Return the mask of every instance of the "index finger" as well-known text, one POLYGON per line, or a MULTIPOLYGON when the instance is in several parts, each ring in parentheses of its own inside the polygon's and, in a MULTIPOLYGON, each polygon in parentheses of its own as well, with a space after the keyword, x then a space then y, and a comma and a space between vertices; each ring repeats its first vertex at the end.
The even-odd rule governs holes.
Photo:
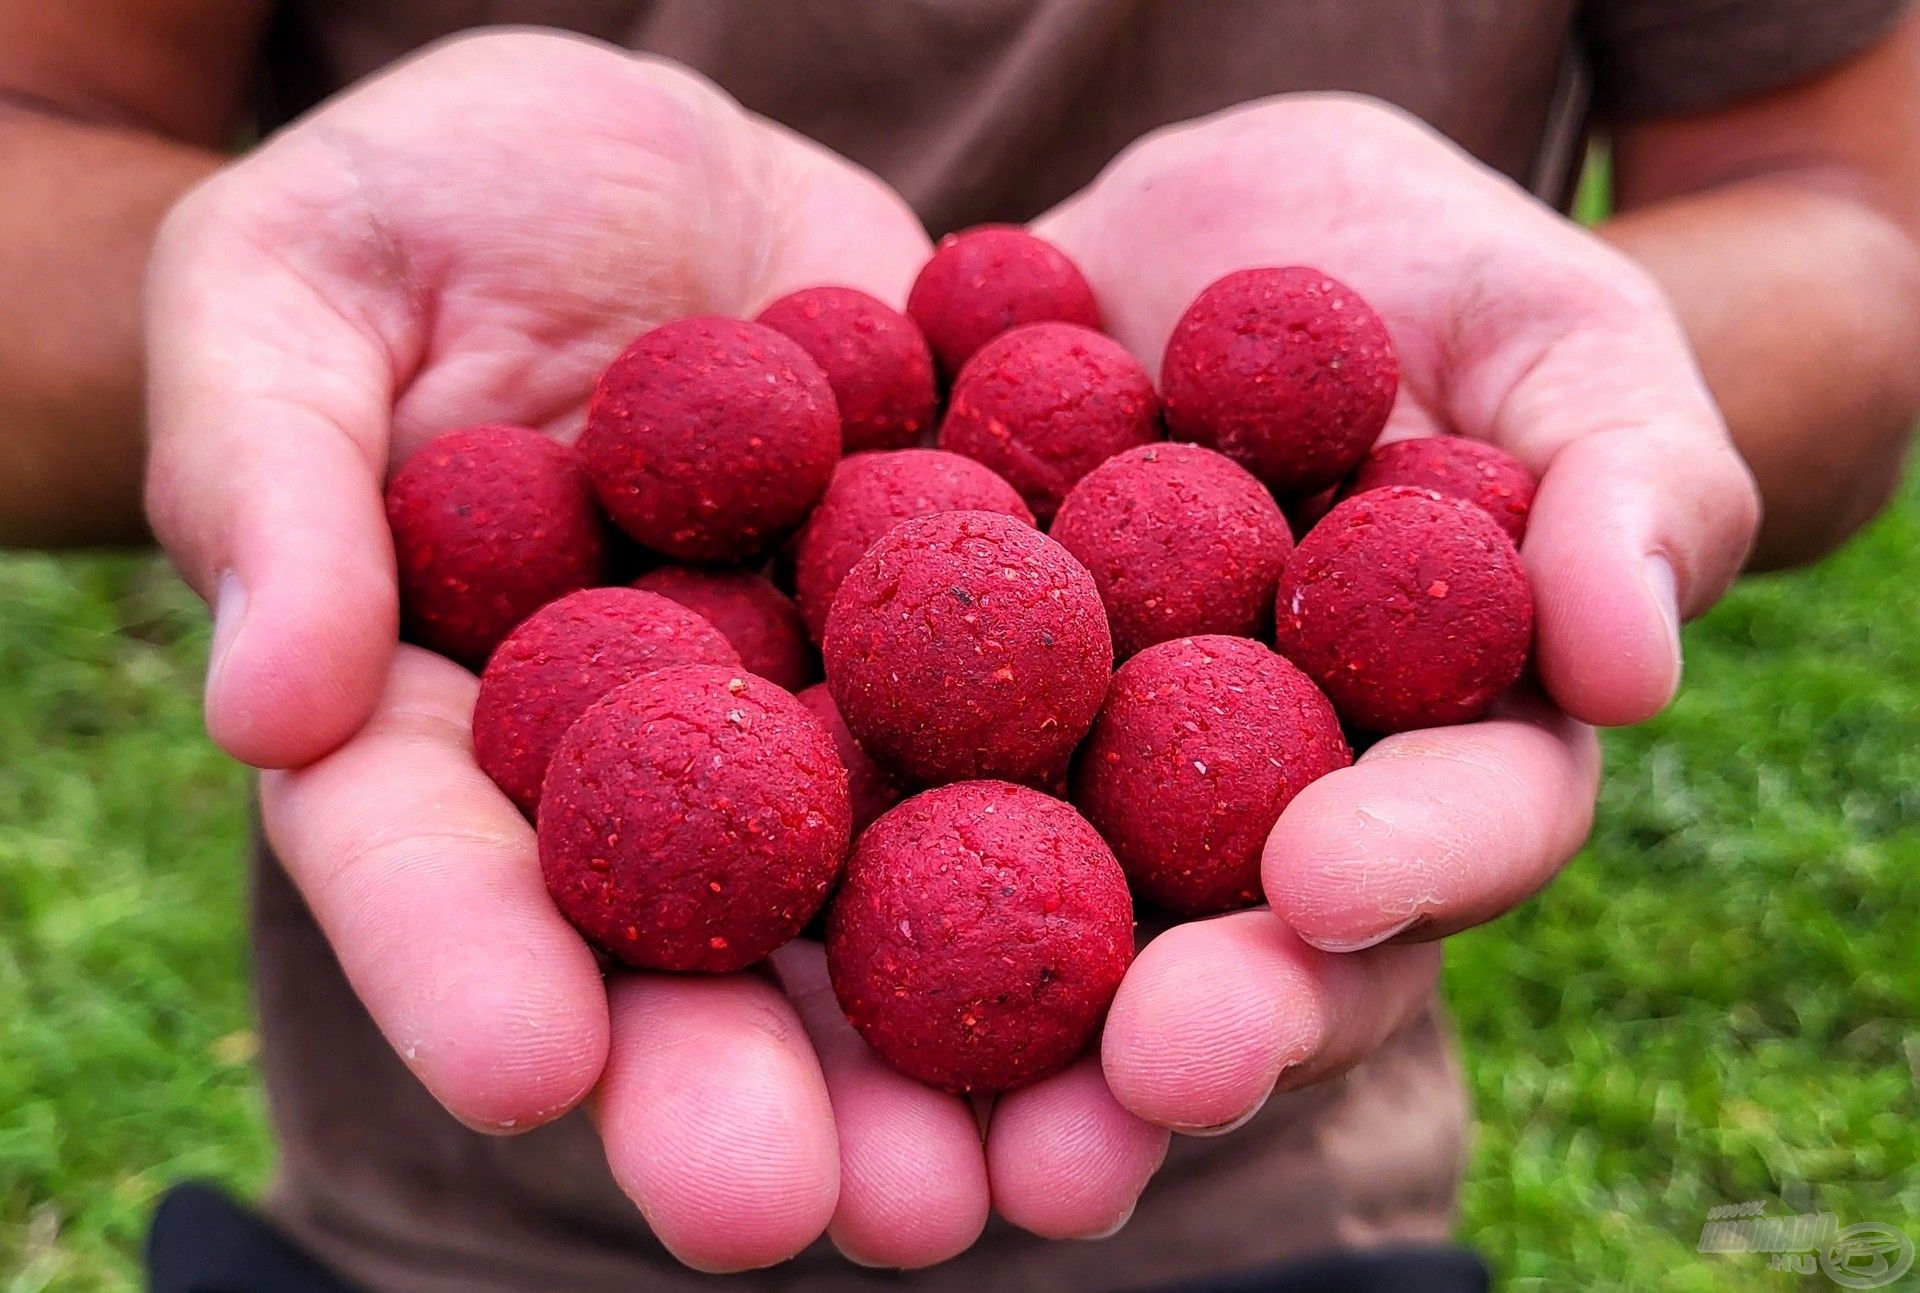
POLYGON ((578 1102, 599 1076, 609 1048, 607 1001, 595 957, 549 899, 539 868, 533 831, 512 803, 474 766, 467 729, 477 683, 460 667, 416 648, 402 648, 370 723, 340 750, 305 770, 263 776, 260 800, 266 833, 332 948, 348 980, 387 1040, 432 1094, 456 1116, 481 1131, 523 1130, 556 1117, 578 1102))

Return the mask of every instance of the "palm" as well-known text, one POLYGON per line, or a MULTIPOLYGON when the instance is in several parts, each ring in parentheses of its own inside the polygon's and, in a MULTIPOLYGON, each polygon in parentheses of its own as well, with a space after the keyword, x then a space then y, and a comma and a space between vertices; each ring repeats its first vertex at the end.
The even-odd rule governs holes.
POLYGON ((376 338, 393 365, 393 449, 401 457, 422 437, 481 416, 567 431, 576 427, 597 372, 636 334, 665 319, 696 312, 744 312, 815 274, 833 273, 891 297, 902 295, 925 248, 924 235, 903 205, 874 180, 751 121, 693 78, 575 40, 468 40, 361 88, 268 146, 258 162, 275 164, 274 184, 256 192, 262 258, 313 283, 342 316, 376 338))

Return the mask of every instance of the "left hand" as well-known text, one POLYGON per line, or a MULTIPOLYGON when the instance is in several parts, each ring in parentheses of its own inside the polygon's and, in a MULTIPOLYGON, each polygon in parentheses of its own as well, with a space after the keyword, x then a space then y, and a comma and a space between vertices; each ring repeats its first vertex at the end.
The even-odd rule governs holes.
MULTIPOLYGON (((1758 524, 1757 494, 1694 367, 1686 339, 1650 278, 1632 263, 1396 110, 1349 97, 1291 95, 1155 134, 1123 153, 1091 187, 1035 225, 1090 276, 1110 330, 1153 370, 1179 312, 1207 283, 1236 268, 1308 264, 1348 282, 1384 316, 1404 372, 1388 438, 1456 432, 1497 442, 1542 477, 1522 555, 1537 601, 1535 664, 1543 697, 1515 693, 1481 723, 1394 735, 1301 793, 1279 820, 1264 855, 1268 907, 1177 926, 1148 943, 1122 985, 1105 1030, 1101 1058, 1107 1087, 1120 1106, 1152 1125, 1197 1134, 1227 1130, 1250 1118, 1274 1092, 1328 1079, 1359 1062, 1428 1006, 1441 965, 1439 938, 1496 917, 1544 886, 1585 840, 1597 791, 1600 759, 1592 726, 1642 722, 1664 707, 1680 681, 1679 621, 1708 609, 1738 573, 1758 524)), ((1005 1111, 1049 1100, 1047 1082, 1001 1102, 989 1139, 990 1157, 1026 1130, 1005 1111)), ((1106 1167, 1090 1149, 1055 1174, 1092 1192, 1106 1167)), ((1045 1219, 995 1200, 1013 1221, 1046 1232, 1045 1219)))
POLYGON ((708 312, 751 318, 773 296, 823 282, 845 282, 900 304, 929 244, 907 206, 869 174, 744 111, 713 86, 671 65, 568 36, 497 31, 445 42, 322 106, 224 171, 175 208, 155 250, 148 297, 152 420, 150 493, 157 531, 191 583, 221 604, 207 694, 208 727, 231 754, 262 767, 262 824, 369 1014, 423 1085, 459 1120, 493 1134, 525 1131, 559 1117, 589 1093, 612 1174, 671 1252, 702 1270, 733 1270, 783 1261, 826 1231, 853 1259, 924 1266, 970 1246, 991 1205, 1031 1218, 1050 1205, 1058 1227, 1109 1227, 1156 1164, 1167 1134, 1119 1110, 1093 1062, 1002 1105, 991 1163, 970 1104, 894 1073, 862 1045, 834 1003, 817 943, 783 949, 768 976, 602 973, 542 887, 533 829, 475 764, 470 731, 477 680, 456 664, 395 640, 395 574, 380 492, 389 470, 438 430, 503 418, 567 437, 577 433, 595 376, 629 338, 667 317, 708 312), (1085 1152, 1126 1201, 1059 1204, 1051 1167, 1085 1152))

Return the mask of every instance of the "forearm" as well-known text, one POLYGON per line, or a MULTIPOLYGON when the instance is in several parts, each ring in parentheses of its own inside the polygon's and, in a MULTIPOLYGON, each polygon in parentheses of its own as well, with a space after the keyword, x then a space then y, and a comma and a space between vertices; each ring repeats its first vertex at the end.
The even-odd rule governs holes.
POLYGON ((1884 504, 1898 476, 1920 400, 1920 252, 1897 226, 1860 201, 1812 185, 1759 178, 1661 202, 1610 220, 1600 232, 1649 267, 1664 286, 1691 338, 1702 370, 1760 484, 1767 514, 1752 564, 1763 569, 1811 560, 1838 545, 1884 504))
POLYGON ((219 154, 130 129, 91 124, 24 107, 5 106, 0 109, 0 294, 9 307, 0 313, 0 546, 119 543, 143 540, 146 528, 139 504, 142 455, 141 279, 155 228, 176 197, 221 163, 219 154))

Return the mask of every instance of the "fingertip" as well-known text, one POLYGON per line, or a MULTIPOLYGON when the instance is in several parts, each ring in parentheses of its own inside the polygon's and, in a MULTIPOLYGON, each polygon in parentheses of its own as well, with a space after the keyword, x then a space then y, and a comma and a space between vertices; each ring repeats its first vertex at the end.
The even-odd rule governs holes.
POLYGON ((1598 745, 1592 729, 1559 713, 1535 694, 1520 693, 1503 700, 1490 717, 1478 723, 1397 734, 1379 741, 1359 761, 1308 786, 1290 803, 1266 840, 1261 879, 1272 910, 1309 946, 1322 952, 1353 954, 1393 941, 1440 937, 1489 919, 1538 890, 1578 848, 1589 827, 1598 778, 1598 745))
MULTIPOLYGON (((205 694, 206 727, 214 742, 239 761, 263 769, 307 766, 340 747, 363 726, 379 700, 398 640, 398 596, 383 519, 366 519, 380 537, 364 552, 337 536, 287 532, 246 545, 234 567, 221 572, 215 594, 215 631, 205 694)), ((340 534, 350 533, 355 526, 343 520, 340 534)))
POLYGON ((750 974, 709 978, 627 975, 612 986, 613 1046, 600 1094, 601 1123, 609 1167, 662 1243, 682 1262, 705 1273, 739 1272, 774 1265, 799 1253, 827 1230, 838 1202, 840 1169, 832 1111, 822 1075, 791 1006, 772 985, 750 974))
POLYGON ((448 831, 374 844, 333 864, 331 877, 313 898, 356 986, 397 1053, 432 1095, 463 1123, 476 1130, 505 1135, 543 1125, 574 1108, 600 1079, 609 1055, 610 1027, 604 983, 592 952, 552 906, 538 877, 530 829, 503 799, 490 822, 474 815, 448 831))
POLYGON ((377 714, 356 739, 311 767, 261 777, 262 824, 363 1004, 415 1076, 455 1116, 477 1129, 506 1133, 544 1124, 575 1106, 598 1079, 609 1049, 609 1020, 600 971, 592 953, 552 904, 538 871, 534 833, 521 815, 473 764, 466 733, 475 680, 455 664, 411 647, 398 652, 377 714))
POLYGON ((915 1269, 945 1261, 970 1248, 983 1231, 990 1213, 990 1190, 979 1122, 967 1100, 919 1083, 887 1065, 857 1036, 832 994, 820 945, 798 939, 773 955, 772 963, 812 1039, 827 1083, 837 1130, 842 1185, 828 1235, 849 1260, 868 1268, 915 1269))
POLYGON ((411 1069, 441 1104, 470 1129, 489 1135, 514 1135, 545 1125, 578 1107, 600 1079, 609 1055, 610 1030, 603 986, 592 954, 576 939, 573 946, 553 945, 539 975, 502 976, 496 964, 470 964, 459 974, 460 990, 448 993, 430 1018, 394 1021, 393 1044, 411 1069))
POLYGON ((1443 902, 1444 874, 1461 863, 1454 815, 1403 784, 1404 761, 1387 767, 1377 762, 1342 770, 1306 787, 1282 814, 1265 844, 1262 863, 1263 888, 1274 913, 1303 941, 1320 951, 1343 953, 1364 950, 1407 931, 1443 902))
POLYGON ((1719 432, 1685 427, 1683 419, 1670 426, 1650 424, 1613 427, 1578 436, 1554 453, 1540 482, 1521 555, 1535 599, 1534 666, 1543 688, 1565 712, 1582 721, 1604 727, 1629 726, 1663 711, 1677 693, 1683 674, 1680 623, 1712 606, 1735 578, 1751 550, 1759 512, 1751 475, 1719 432))
POLYGON ((1118 1104, 1145 1121, 1177 1131, 1202 1132, 1238 1122, 1267 1098, 1284 1068, 1313 1054, 1325 1032, 1321 996, 1296 938, 1271 912, 1258 909, 1172 927, 1142 949, 1116 996, 1101 1043, 1105 1080, 1118 1104))
POLYGON ((1097 1239, 1113 1234, 1129 1220, 1145 1187, 1163 1163, 1169 1147, 1170 1133, 1128 1111, 1113 1097, 1096 1056, 1088 1056, 1056 1075, 998 1098, 989 1127, 987 1153, 994 1205, 1009 1222, 1041 1237, 1053 1239, 1097 1239))
MULTIPOLYGON (((865 1190, 852 1199, 843 1185, 842 1199, 827 1230, 838 1251, 856 1264, 867 1267, 906 1270, 930 1267, 958 1256, 973 1246, 985 1229, 990 1214, 988 1176, 983 1166, 955 1173, 928 1173, 922 1178, 899 1182, 894 1190, 865 1190)), ((984 1164, 977 1141, 971 1159, 984 1164)), ((903 1158, 912 1151, 909 1144, 896 1147, 903 1158)))
POLYGON ((871 1267, 915 1269, 936 1265, 968 1250, 983 1233, 991 1211, 989 1178, 980 1133, 971 1108, 959 1098, 928 1088, 889 1070, 872 1083, 829 1076, 840 1126, 841 1183, 839 1199, 828 1232, 836 1246, 855 1263, 871 1267))

